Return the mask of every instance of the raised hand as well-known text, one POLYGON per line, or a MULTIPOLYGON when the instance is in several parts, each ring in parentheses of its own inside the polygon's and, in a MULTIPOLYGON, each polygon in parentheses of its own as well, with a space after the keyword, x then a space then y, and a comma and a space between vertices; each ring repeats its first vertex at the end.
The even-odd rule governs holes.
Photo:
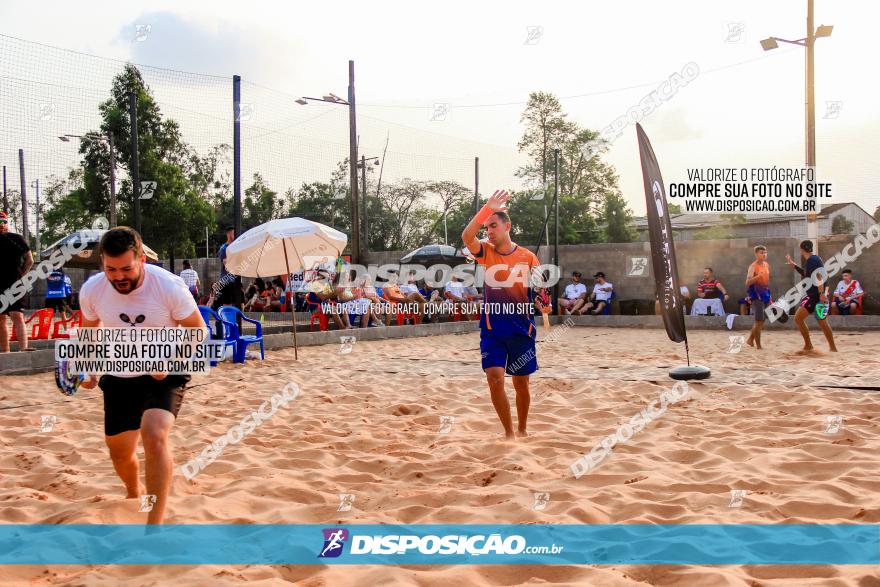
POLYGON ((498 189, 489 198, 487 202, 487 206, 494 210, 503 211, 507 209, 507 204, 510 198, 510 194, 506 190, 498 189))

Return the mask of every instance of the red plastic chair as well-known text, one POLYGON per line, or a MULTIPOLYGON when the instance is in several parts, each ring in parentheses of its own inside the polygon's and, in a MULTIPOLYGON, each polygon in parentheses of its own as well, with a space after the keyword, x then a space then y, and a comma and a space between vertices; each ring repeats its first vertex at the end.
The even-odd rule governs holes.
MULTIPOLYGON (((48 340, 54 315, 54 309, 50 308, 35 311, 25 322, 26 329, 30 325, 31 331, 30 336, 30 340, 48 340)), ((18 332, 14 328, 11 340, 15 341, 18 340, 18 332)))
MULTIPOLYGON (((863 315, 862 305, 863 301, 863 294, 859 294, 855 299, 857 306, 855 310, 849 315, 863 315)), ((840 313, 836 303, 832 303, 831 305, 832 315, 839 315, 840 313)))
MULTIPOLYGON (((421 317, 414 313, 408 313, 396 312, 395 314, 396 320, 396 324, 399 326, 403 325, 407 319, 412 320, 415 325, 421 322, 421 317)), ((381 296, 384 299, 389 302, 392 306, 397 307, 401 305, 400 303, 392 301, 387 293, 387 291, 383 290, 381 296)))
POLYGON ((311 331, 316 320, 319 322, 319 330, 322 332, 327 331, 329 327, 329 317, 324 313, 322 304, 313 302, 307 300, 308 305, 316 308, 316 310, 312 313, 309 325, 311 331))
POLYGON ((52 339, 69 339, 69 333, 72 328, 77 327, 82 327, 83 317, 80 310, 75 310, 69 319, 65 320, 59 320, 54 323, 52 335, 52 339), (63 325, 66 329, 66 333, 61 333, 60 329, 63 325))

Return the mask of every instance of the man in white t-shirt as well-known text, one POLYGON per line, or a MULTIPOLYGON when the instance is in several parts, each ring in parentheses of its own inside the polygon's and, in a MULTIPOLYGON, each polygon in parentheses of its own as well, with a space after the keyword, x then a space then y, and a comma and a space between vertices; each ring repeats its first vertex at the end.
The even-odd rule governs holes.
POLYGON ((613 295, 613 283, 606 281, 604 272, 598 272, 593 276, 596 280, 592 293, 590 301, 586 303, 580 312, 581 315, 588 311, 594 315, 598 315, 602 313, 610 302, 613 295))
MULTIPOLYGON (((141 491, 136 450, 139 436, 144 445, 146 493, 157 498, 149 514, 147 524, 162 524, 173 473, 173 459, 168 438, 183 400, 185 386, 190 376, 155 373, 121 376, 103 375, 99 383, 93 375, 81 387, 89 389, 98 384, 103 391, 105 439, 115 470, 126 486, 127 498, 139 498, 141 491)), ((103 265, 103 272, 92 276, 80 289, 80 306, 83 317, 82 327, 139 327, 144 328, 171 327, 206 328, 195 301, 181 278, 159 267, 146 264, 140 235, 129 227, 117 227, 104 233, 98 249, 103 265)))
POLYGON ((565 314, 575 314, 583 307, 587 300, 587 287, 581 282, 582 274, 575 270, 572 274, 572 282, 565 286, 563 297, 558 299, 558 305, 565 314))
POLYGON ((183 269, 180 274, 181 278, 187 286, 194 299, 198 303, 200 287, 200 281, 197 272, 193 269, 189 260, 183 260, 183 269))

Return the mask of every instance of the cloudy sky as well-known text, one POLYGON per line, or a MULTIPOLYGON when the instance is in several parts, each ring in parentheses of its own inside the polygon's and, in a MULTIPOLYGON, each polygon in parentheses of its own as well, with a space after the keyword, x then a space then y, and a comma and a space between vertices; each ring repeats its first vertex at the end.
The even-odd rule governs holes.
MULTIPOLYGON (((483 193, 511 179, 519 160, 515 146, 522 132, 519 118, 530 91, 543 90, 558 95, 571 121, 600 130, 689 63, 698 65, 700 74, 643 120, 667 180, 684 179, 688 167, 800 166, 804 157, 804 49, 790 45, 765 53, 758 42, 769 35, 795 39, 805 36, 806 0, 744 1, 734 3, 625 1, 540 4, 532 2, 300 2, 296 3, 159 2, 19 2, 0 5, 0 34, 90 54, 176 70, 228 77, 235 73, 247 81, 292 96, 346 93, 348 59, 355 59, 363 151, 378 156, 387 134, 404 175, 407 164, 434 170, 433 155, 451 167, 454 178, 472 177, 469 160, 480 155, 483 193), (149 25, 149 35, 135 41, 136 25, 149 25), (435 104, 448 104, 446 116, 435 115, 435 104)), ((833 183, 834 201, 856 201, 871 213, 879 203, 880 115, 875 105, 880 86, 872 60, 879 54, 874 39, 880 4, 816 1, 816 24, 834 24, 833 36, 816 42, 817 161, 820 177, 833 183)), ((618 168, 623 194, 637 214, 645 210, 634 127, 627 128, 605 157, 618 168)), ((301 133, 320 133, 345 156, 345 110, 312 104, 293 115, 301 133)), ((35 75, 56 76, 50 65, 35 75)), ((191 110, 200 109, 197 96, 191 110)))

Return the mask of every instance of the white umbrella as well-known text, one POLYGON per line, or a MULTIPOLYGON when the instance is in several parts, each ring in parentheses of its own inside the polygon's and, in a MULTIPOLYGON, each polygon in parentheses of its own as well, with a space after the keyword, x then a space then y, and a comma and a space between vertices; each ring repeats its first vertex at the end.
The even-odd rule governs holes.
MULTIPOLYGON (((329 262, 334 262, 346 245, 347 237, 344 233, 322 224, 301 218, 296 217, 272 220, 247 231, 226 248, 226 268, 235 275, 250 277, 270 277, 280 275, 285 275, 329 262)), ((296 335, 295 312, 291 311, 295 346, 295 355, 298 359, 296 335)))

